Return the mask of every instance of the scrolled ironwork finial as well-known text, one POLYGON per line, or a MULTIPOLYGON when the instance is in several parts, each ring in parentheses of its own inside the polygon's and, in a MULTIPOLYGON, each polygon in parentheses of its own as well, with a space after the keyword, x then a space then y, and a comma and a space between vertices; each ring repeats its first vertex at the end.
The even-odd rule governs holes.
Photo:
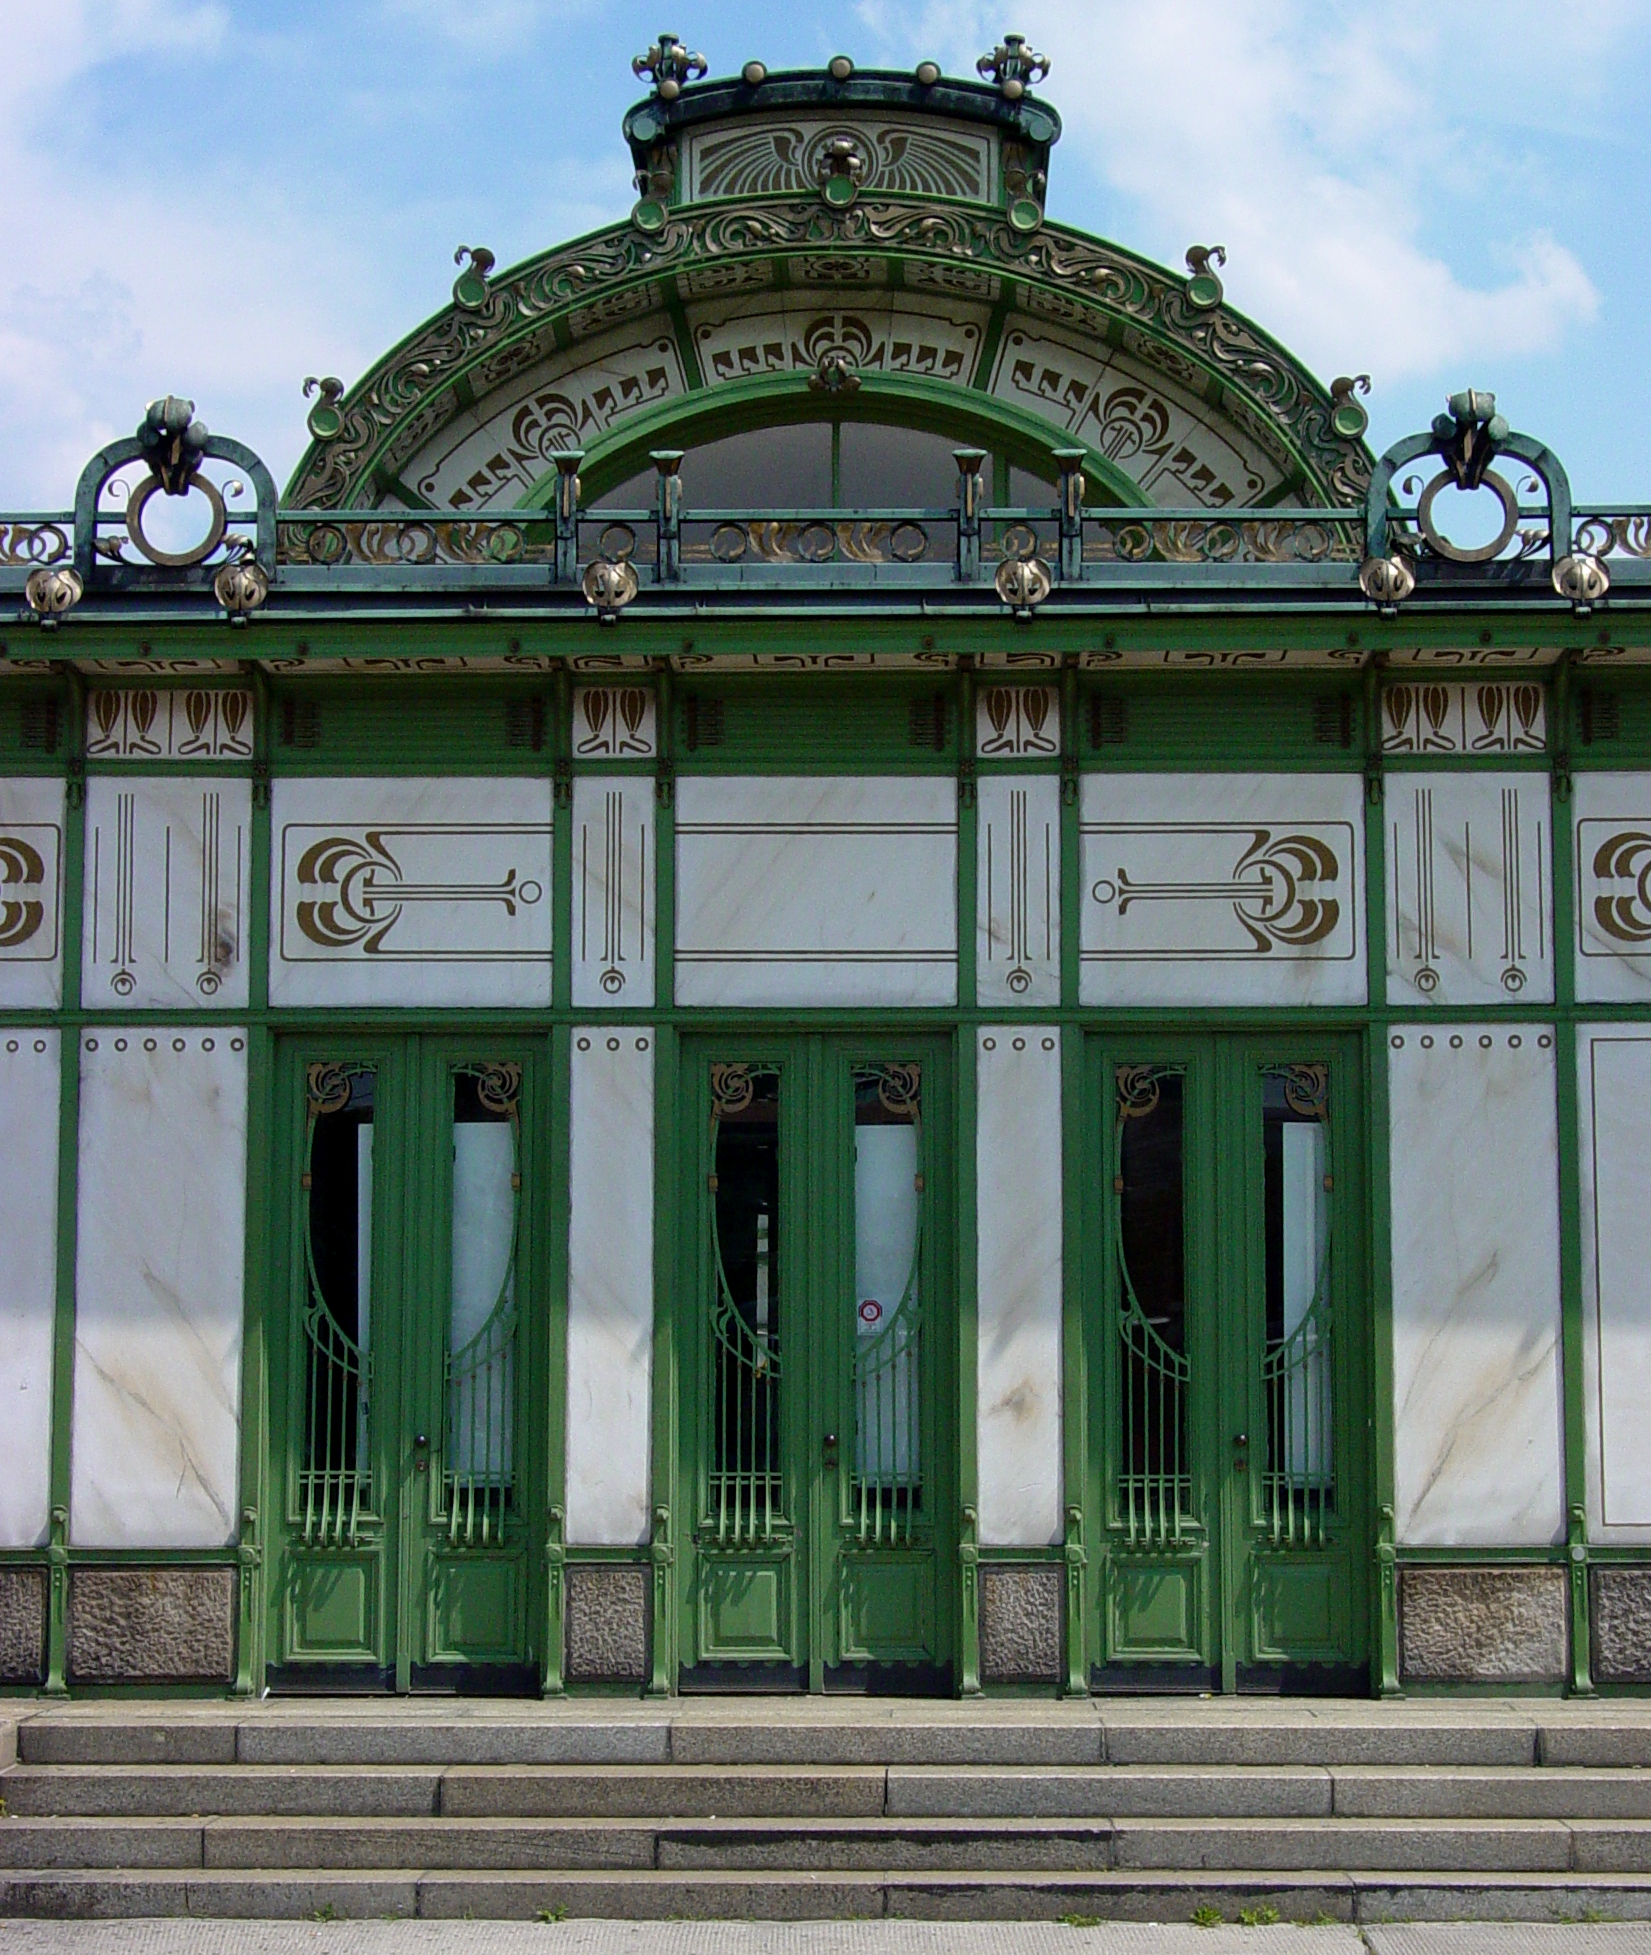
POLYGON ((654 45, 632 60, 633 74, 652 79, 655 93, 664 101, 675 101, 680 95, 684 84, 703 77, 708 71, 708 63, 703 54, 689 50, 673 33, 661 31, 654 45))
POLYGON ((313 439, 319 442, 334 440, 343 430, 343 416, 339 405, 345 390, 344 382, 337 376, 318 377, 311 374, 303 383, 303 398, 319 397, 307 416, 307 425, 313 439))
POLYGON ((1228 262, 1224 244, 1207 245, 1193 244, 1186 249, 1185 257, 1188 273, 1184 288, 1189 302, 1201 309, 1210 309, 1220 304, 1224 294, 1224 287, 1214 268, 1228 262))
POLYGON ((1368 428, 1368 415, 1355 398, 1356 393, 1370 394, 1371 380, 1368 373, 1354 375, 1340 375, 1329 386, 1332 404, 1331 421, 1336 433, 1346 439, 1359 439, 1368 428))
POLYGON ((489 248, 460 245, 454 252, 454 263, 462 268, 453 286, 454 303, 466 310, 478 310, 485 305, 489 291, 489 278, 496 261, 495 255, 489 248))
POLYGON ((1023 97, 1027 89, 1046 78, 1052 68, 1048 58, 1028 47, 1025 35, 1007 32, 1001 43, 976 61, 977 72, 984 78, 991 78, 1007 101, 1015 101, 1023 97))
POLYGON ((206 426, 194 418, 194 402, 170 395, 151 402, 135 434, 140 450, 165 493, 171 497, 186 494, 200 465, 208 434, 206 426))

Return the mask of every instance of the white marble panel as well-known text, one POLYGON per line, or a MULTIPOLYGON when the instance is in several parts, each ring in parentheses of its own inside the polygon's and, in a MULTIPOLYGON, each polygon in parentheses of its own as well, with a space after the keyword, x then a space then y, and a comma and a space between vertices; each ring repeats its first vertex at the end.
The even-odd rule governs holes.
POLYGON ((1578 1053, 1588 1521, 1591 1539, 1631 1542, 1651 1541, 1651 1424, 1646 1417, 1646 1387, 1651 1374, 1651 1025, 1620 1024, 1578 1028, 1578 1053))
POLYGON ((204 1548, 228 1544, 236 1531, 243 1290, 247 1071, 243 1031, 99 1028, 82 1036, 75 1359, 72 1431, 71 1541, 79 1547, 204 1548))
POLYGON ((978 1350, 977 1393, 979 1520, 982 1543, 995 1546, 1038 1546, 1060 1541, 1063 1531, 1062 1392, 1062 1214, 1061 1045, 1057 1027, 987 1026, 978 1032, 978 1125, 977 1134, 978 1350))
POLYGON ((652 1005, 654 996, 654 899, 656 864, 653 782, 649 778, 580 776, 574 785, 572 973, 573 1003, 580 1007, 652 1005))
POLYGON ((16 1009, 53 1009, 61 1003, 65 786, 61 779, 19 777, 0 779, 0 1007, 16 1009))
POLYGON ((1572 793, 1577 933, 1576 994, 1584 1002, 1651 1002, 1651 773, 1586 773, 1574 775, 1572 793))
POLYGON ((1060 708, 1058 688, 1049 684, 1020 685, 996 684, 981 687, 976 696, 976 753, 982 758, 1056 757, 1060 751, 1060 708))
POLYGON ((551 885, 552 789, 549 779, 501 778, 280 779, 273 788, 270 997, 275 1005, 544 1006, 550 1003, 552 923, 551 885))
POLYGON ((977 789, 977 994, 980 1005, 1057 1006, 1060 1000, 1060 783, 1055 775, 991 775, 981 777, 977 789))
POLYGON ((676 1001, 682 1005, 951 1005, 956 999, 956 784, 942 777, 694 777, 678 782, 676 1001))
POLYGON ((574 1036, 571 1069, 571 1163, 567 1383, 566 1500, 568 1541, 580 1545, 638 1544, 650 1538, 651 1363, 654 1322, 653 1222, 654 1206, 654 1035, 634 1026, 581 1028, 574 1036))
POLYGON ((1387 961, 1389 999, 1396 1004, 1470 1005, 1549 1002, 1553 996, 1549 784, 1545 773, 1389 773, 1385 786, 1387 961))
POLYGON ((248 998, 247 936, 250 863, 251 783, 245 779, 150 777, 96 776, 87 784, 81 998, 88 1007, 246 1006, 248 998))
POLYGON ((1397 1531, 1400 1544, 1426 1546, 1541 1546, 1563 1537, 1557 1114, 1552 1029, 1533 1024, 1421 1027, 1410 1023, 1390 1034, 1391 1221, 1397 1531))
POLYGON ((1366 999, 1362 779, 1357 775, 1091 774, 1082 781, 1080 999, 1095 1005, 1349 1005, 1366 999))
POLYGON ((60 1092, 60 1035, 54 1030, 18 1027, 0 1033, 0 1239, 5 1243, 5 1281, 0 1286, 0 1548, 23 1548, 41 1544, 48 1536, 54 1319, 56 1290, 58 1125, 60 1092))
POLYGON ((645 686, 595 685, 574 688, 573 755, 580 760, 609 758, 634 759, 653 757, 657 751, 656 701, 652 689, 645 686))

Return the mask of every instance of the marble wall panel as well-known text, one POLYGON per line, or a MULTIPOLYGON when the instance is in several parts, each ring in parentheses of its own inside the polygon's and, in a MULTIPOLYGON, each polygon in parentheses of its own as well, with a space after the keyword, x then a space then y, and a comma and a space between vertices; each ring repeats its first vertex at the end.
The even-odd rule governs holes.
POLYGON ((679 1005, 822 1006, 845 1005, 952 1005, 956 998, 956 784, 945 778, 696 777, 678 782, 676 1000, 679 1005))
POLYGON ((1572 797, 1577 932, 1576 995, 1584 1002, 1651 1002, 1651 773, 1580 773, 1573 778, 1572 797))
POLYGON ((1362 780, 1354 775, 1086 775, 1081 802, 1081 1000, 1094 1005, 1341 1005, 1362 1003, 1366 996, 1362 780))
POLYGON ((1584 1398, 1588 1429, 1587 1474, 1590 1537, 1603 1540, 1651 1541, 1651 1429, 1645 1417, 1646 1381, 1651 1373, 1651 1184, 1651 1025, 1621 1024, 1578 1028, 1578 1062, 1584 1337, 1584 1398))
POLYGON ((44 1542, 48 1535, 53 1347, 56 1287, 58 1127, 60 1091, 60 1038, 56 1030, 15 1027, 0 1031, 0 1242, 4 1244, 4 1279, 0 1283, 0 1548, 30 1547, 44 1542))
POLYGON ((247 911, 250 887, 251 783, 245 779, 123 776, 96 776, 87 784, 81 998, 87 1007, 245 1007, 248 1000, 247 911))
POLYGON ((1397 1531, 1401 1545, 1539 1546, 1563 1539, 1557 1127, 1553 1031, 1538 1024, 1426 1027, 1410 1024, 1390 1033, 1391 1227, 1397 1531))
POLYGON ((61 1003, 65 792, 63 780, 39 778, 0 779, 0 1009, 54 1009, 61 1003))
POLYGON ((580 776, 574 785, 572 967, 573 1003, 581 1007, 652 1005, 654 997, 654 896, 656 865, 653 781, 648 778, 580 776))
POLYGON ((226 1027, 191 1029, 97 1027, 82 1035, 75 1364, 72 1424, 71 1542, 89 1548, 203 1548, 226 1545, 236 1532, 243 1288, 247 1069, 244 1032, 226 1027))
POLYGON ((1387 958, 1389 997, 1396 1004, 1470 1005, 1550 1002, 1553 996, 1549 783, 1544 773, 1389 773, 1385 787, 1387 958))
POLYGON ((548 779, 281 779, 273 787, 270 998, 275 1005, 547 1006, 551 996, 551 784, 548 779))
POLYGON ((1053 775, 993 775, 982 777, 977 786, 977 997, 982 1005, 1057 1006, 1060 1000, 1060 825, 1059 780, 1053 775))
POLYGON ((567 1538, 571 1545, 636 1544, 650 1538, 651 1357, 654 1326, 653 1218, 654 1208, 653 1120, 655 1041, 650 1029, 583 1027, 574 1034, 571 1071, 571 1205, 567 1357, 567 1538))
POLYGON ((1063 1536, 1062 1389, 1062 1214, 1061 1041, 1057 1027, 989 1026, 979 1030, 977 1159, 978 1325, 977 1411, 980 1538, 985 1545, 1025 1547, 1059 1542, 1063 1536))

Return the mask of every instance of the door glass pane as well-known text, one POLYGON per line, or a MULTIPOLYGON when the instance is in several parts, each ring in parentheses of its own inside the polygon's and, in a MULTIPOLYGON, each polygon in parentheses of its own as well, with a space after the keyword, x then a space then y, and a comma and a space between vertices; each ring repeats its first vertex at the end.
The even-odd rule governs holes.
POLYGON ((370 1436, 370 1362, 375 1074, 370 1068, 318 1063, 307 1068, 306 1163, 302 1179, 308 1298, 303 1320, 304 1450, 299 1489, 305 1542, 354 1540, 360 1519, 373 1508, 370 1436))
POLYGON ((1328 1065, 1299 1064, 1267 1069, 1263 1076, 1266 1273, 1266 1349, 1263 1370, 1268 1422, 1263 1521, 1275 1542, 1313 1546, 1322 1540, 1324 1518, 1334 1508, 1332 1310, 1329 1288, 1331 1180, 1328 1143, 1328 1065))
POLYGON ((915 1516, 921 1507, 921 1379, 922 1303, 920 1292, 922 1182, 920 1166, 920 1069, 913 1064, 863 1068, 855 1074, 855 1273, 853 1522, 863 1543, 909 1541, 915 1516))
POLYGON ((709 1518, 719 1544, 769 1540, 784 1511, 781 1446, 780 1164, 779 1159, 780 1075, 741 1063, 711 1067, 713 1122, 712 1177, 714 1292, 712 1301, 709 1374, 714 1396, 708 1494, 709 1518))
POLYGON ((1187 1428, 1189 1365, 1186 1342, 1184 1185, 1184 1075, 1177 1069, 1135 1065, 1116 1067, 1113 1190, 1119 1270, 1118 1514, 1130 1542, 1151 1545, 1179 1539, 1192 1514, 1187 1428))
POLYGON ((455 1543, 487 1545, 498 1541, 511 1486, 516 1328, 515 1263, 520 1181, 517 1153, 521 1069, 515 1065, 494 1065, 456 1070, 452 1083, 452 1147, 451 1278, 446 1370, 446 1429, 444 1453, 449 1539, 455 1543))

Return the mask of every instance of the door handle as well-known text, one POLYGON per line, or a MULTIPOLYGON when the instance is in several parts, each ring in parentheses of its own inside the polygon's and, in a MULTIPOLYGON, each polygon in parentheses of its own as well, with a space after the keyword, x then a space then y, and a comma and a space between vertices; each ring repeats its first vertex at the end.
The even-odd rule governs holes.
POLYGON ((1235 1473, 1241 1473, 1247 1468, 1248 1433, 1240 1432, 1234 1435, 1233 1444, 1233 1465, 1235 1473))
POLYGON ((420 1433, 415 1438, 415 1472, 426 1473, 428 1466, 428 1458, 429 1440, 427 1435, 420 1433))
POLYGON ((829 1432, 824 1435, 822 1445, 822 1458, 824 1466, 828 1468, 835 1468, 838 1463, 838 1438, 835 1432, 829 1432))

